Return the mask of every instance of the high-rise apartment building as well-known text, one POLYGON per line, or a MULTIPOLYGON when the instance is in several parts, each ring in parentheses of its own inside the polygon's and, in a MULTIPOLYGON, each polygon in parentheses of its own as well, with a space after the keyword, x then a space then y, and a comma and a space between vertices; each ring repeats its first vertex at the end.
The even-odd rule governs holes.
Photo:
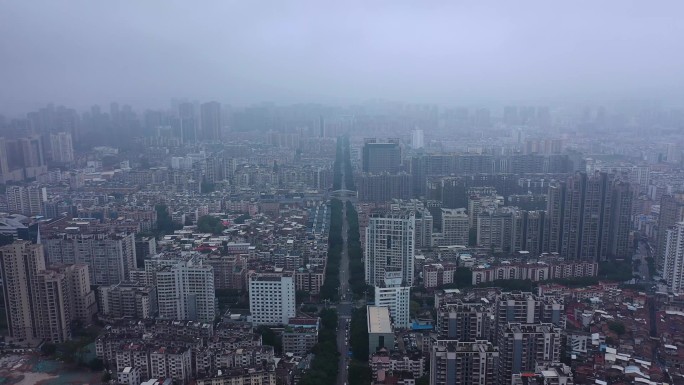
POLYGON ((291 273, 264 273, 262 274, 253 274, 249 279, 249 302, 253 325, 285 325, 296 315, 295 296, 295 286, 294 279, 291 273))
POLYGON ((660 211, 658 225, 656 252, 655 263, 656 261, 656 268, 662 272, 665 266, 666 254, 666 250, 668 230, 679 222, 684 221, 684 191, 671 194, 665 194, 661 197, 660 204, 660 211))
POLYGON ((39 272, 36 277, 36 295, 32 299, 37 305, 33 314, 37 319, 38 335, 51 341, 62 342, 71 338, 71 323, 73 315, 70 307, 68 303, 69 287, 67 276, 63 273, 59 271, 50 269, 39 272))
POLYGON ((74 161, 74 154, 72 138, 71 134, 67 132, 61 132, 50 135, 50 141, 51 157, 53 161, 58 162, 65 163, 69 163, 74 161))
POLYGON ((433 227, 433 216, 427 208, 421 207, 416 210, 415 215, 415 248, 418 249, 432 247, 433 227))
POLYGON ((36 135, 31 137, 21 138, 16 141, 18 145, 21 153, 20 155, 24 168, 34 168, 43 166, 46 164, 42 138, 36 135))
POLYGON ((88 264, 77 264, 63 265, 53 268, 67 277, 70 293, 69 303, 71 308, 72 318, 80 321, 85 325, 89 324, 97 312, 96 292, 92 290, 88 264))
POLYGON ((497 298, 494 309, 495 313, 494 318, 497 330, 508 323, 534 324, 537 323, 549 323, 563 328, 565 324, 564 305, 562 301, 553 298, 538 296, 528 292, 508 292, 502 294, 497 298))
POLYGON ((466 246, 468 245, 470 226, 469 221, 469 217, 464 208, 458 209, 449 209, 441 208, 442 216, 442 229, 443 245, 457 245, 466 246))
POLYGON ((668 285, 668 291, 675 294, 684 293, 684 222, 679 222, 667 230, 667 234, 665 246, 663 275, 668 285))
POLYGON ((243 273, 244 263, 240 255, 210 255, 205 258, 204 263, 213 267, 214 275, 215 279, 214 280, 216 289, 243 289, 244 280, 241 278, 243 273))
POLYGON ((9 213, 16 213, 31 216, 43 214, 44 205, 47 200, 47 193, 46 188, 33 185, 30 186, 8 186, 6 190, 6 194, 8 209, 9 213))
POLYGON ((422 129, 421 129, 415 128, 417 129, 412 130, 411 135, 412 140, 411 141, 411 147, 414 149, 420 149, 424 147, 424 133, 422 129))
POLYGON ((455 340, 436 340, 432 347, 430 362, 430 385, 452 384, 457 385, 469 385, 473 384, 484 385, 496 385, 506 383, 499 380, 497 374, 499 365, 499 353, 496 347, 486 340, 467 342, 455 340))
POLYGON ((538 364, 549 363, 555 363, 560 361, 561 338, 561 329, 551 324, 543 323, 526 324, 522 323, 507 323, 499 328, 498 344, 499 352, 499 364, 498 377, 502 383, 510 383, 514 374, 525 372, 533 372, 538 364))
POLYGON ((412 196, 412 176, 403 172, 392 174, 385 172, 379 174, 363 173, 358 176, 356 181, 358 192, 358 200, 364 202, 386 202, 392 199, 410 199, 412 196))
POLYGON ((414 274, 415 240, 415 213, 411 210, 398 210, 396 211, 388 211, 371 214, 365 237, 365 279, 367 284, 375 286, 385 280, 385 271, 401 271, 402 275, 403 285, 412 287, 414 274))
POLYGON ((92 284, 97 285, 113 285, 130 278, 130 272, 136 268, 136 257, 135 238, 133 233, 122 233, 121 234, 66 232, 53 234, 42 238, 41 242, 45 247, 48 264, 67 264, 82 263, 88 265, 92 284))
POLYGON ((174 131, 177 137, 179 137, 182 143, 190 143, 197 140, 197 121, 195 115, 195 107, 193 103, 184 102, 178 105, 178 117, 175 123, 174 131))
POLYGON ((9 332, 12 339, 35 342, 45 339, 55 342, 62 342, 71 338, 71 328, 74 321, 80 321, 84 324, 91 322, 96 310, 95 297, 90 288, 88 269, 86 265, 68 265, 46 269, 43 247, 26 241, 16 241, 0 248, 0 271, 2 275, 3 292, 9 332))
POLYGON ((101 316, 112 318, 150 319, 154 317, 157 311, 156 291, 154 287, 139 284, 133 282, 125 281, 114 285, 100 286, 98 289, 101 307, 100 312, 101 316))
POLYGON ((398 142, 394 140, 382 143, 374 139, 366 139, 362 151, 362 171, 368 173, 374 174, 386 172, 392 174, 396 173, 400 170, 401 164, 401 149, 398 142))
POLYGON ((500 210, 488 210, 480 213, 477 217, 477 223, 476 227, 477 235, 477 245, 488 248, 495 251, 502 252, 508 252, 511 250, 512 230, 512 223, 513 215, 511 210, 505 208, 500 210))
POLYGON ((518 251, 523 250, 528 251, 531 256, 535 257, 540 255, 543 251, 543 244, 545 225, 545 212, 540 210, 534 211, 517 210, 513 212, 512 223, 512 228, 511 232, 512 236, 511 247, 511 251, 518 251))
POLYGON ((213 268, 203 263, 202 255, 196 252, 182 252, 180 253, 159 254, 145 261, 145 270, 147 277, 148 285, 156 286, 157 302, 159 317, 168 319, 187 320, 206 322, 212 322, 215 317, 215 292, 213 268))
POLYGON ((630 242, 630 235, 632 220, 632 201, 634 192, 630 183, 619 181, 614 181, 611 187, 611 206, 610 216, 608 220, 610 224, 608 230, 608 256, 616 257, 631 256, 632 245, 630 242))
POLYGON ((630 184, 605 173, 597 172, 591 175, 584 173, 576 173, 564 182, 550 188, 548 198, 546 239, 543 243, 548 247, 546 251, 559 253, 567 259, 580 260, 580 259, 600 261, 612 257, 626 257, 630 252, 628 239, 631 226, 631 203, 632 197, 630 184))
POLYGON ((494 332, 493 311, 492 307, 480 302, 465 302, 458 300, 453 302, 442 304, 437 311, 437 322, 436 331, 442 338, 451 339, 467 342, 473 342, 477 340, 491 340, 494 332))
POLYGON ((18 242, 0 248, 0 258, 4 299, 9 333, 12 338, 19 340, 28 340, 40 338, 39 325, 39 307, 36 299, 38 295, 38 273, 45 270, 45 261, 42 246, 25 241, 18 242))
POLYGON ((42 139, 40 135, 13 139, 0 139, 0 176, 3 183, 10 181, 22 181, 28 178, 34 178, 47 172, 47 165, 44 152, 42 139))
POLYGON ((565 199, 565 191, 564 184, 553 184, 549 186, 547 200, 546 220, 545 225, 545 232, 543 240, 543 250, 554 253, 560 253, 562 247, 563 233, 563 223, 565 199))
POLYGON ((215 101, 205 103, 200 106, 201 113, 200 117, 201 121, 201 138, 207 140, 218 140, 221 136, 221 104, 215 101))
POLYGON ((385 306, 389 308, 390 312, 395 328, 406 329, 411 326, 410 313, 410 286, 402 286, 402 271, 386 271, 384 281, 375 285, 375 306, 385 306))
POLYGON ((320 318, 291 318, 288 322, 287 326, 283 332, 282 338, 283 346, 283 352, 291 353, 297 356, 303 357, 315 346, 318 341, 320 322, 320 318))

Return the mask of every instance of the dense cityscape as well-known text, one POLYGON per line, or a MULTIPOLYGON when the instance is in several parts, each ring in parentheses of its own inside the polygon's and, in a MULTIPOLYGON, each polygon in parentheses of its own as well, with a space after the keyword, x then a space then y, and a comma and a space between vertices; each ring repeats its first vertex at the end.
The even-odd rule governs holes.
POLYGON ((684 2, 674 0, 476 1, 184 1, 3 0, 0 9, 0 385, 684 385, 684 52, 684 2))
POLYGON ((600 106, 572 110, 539 106, 505 106, 501 111, 381 102, 345 107, 262 104, 240 110, 217 102, 174 101, 168 109, 140 111, 117 103, 82 111, 52 104, 19 118, 1 119, 0 164, 4 192, 0 204, 4 344, 3 369, 31 376, 36 362, 56 360, 88 381, 127 384, 301 384, 561 384, 678 383, 684 379, 679 359, 684 343, 676 332, 684 325, 684 282, 683 111, 646 104, 610 109, 600 106), (648 139, 639 134, 645 129, 654 134, 648 139))

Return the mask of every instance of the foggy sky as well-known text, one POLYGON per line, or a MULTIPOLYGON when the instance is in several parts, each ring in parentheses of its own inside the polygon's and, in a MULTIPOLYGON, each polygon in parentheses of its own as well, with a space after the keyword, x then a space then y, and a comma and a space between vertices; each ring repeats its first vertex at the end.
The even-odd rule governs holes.
POLYGON ((147 106, 167 106, 172 96, 217 101, 238 105, 266 100, 280 102, 356 102, 376 98, 416 102, 451 104, 496 100, 612 99, 630 97, 682 98, 684 91, 684 24, 678 21, 684 10, 683 1, 497 1, 455 1, 433 2, 411 1, 392 2, 370 1, 177 1, 7 0, 0 2, 0 114, 50 102, 78 106, 118 101, 147 106))

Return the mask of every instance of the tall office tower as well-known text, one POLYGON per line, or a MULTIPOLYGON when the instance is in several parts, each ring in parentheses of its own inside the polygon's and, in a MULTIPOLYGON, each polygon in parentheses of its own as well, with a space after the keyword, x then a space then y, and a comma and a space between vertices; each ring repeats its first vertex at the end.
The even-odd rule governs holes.
POLYGON ((40 308, 35 300, 38 292, 38 273, 45 270, 45 262, 42 245, 33 245, 27 241, 18 241, 0 248, 0 258, 5 309, 7 313, 8 328, 10 337, 20 340, 29 340, 40 338, 39 324, 38 320, 40 308))
POLYGON ((9 213, 17 213, 29 216, 39 215, 43 213, 44 205, 47 200, 47 192, 45 187, 40 187, 31 185, 33 186, 8 186, 6 190, 6 194, 8 209, 9 213))
POLYGON ((548 323, 536 323, 532 324, 520 323, 507 323, 499 328, 498 344, 499 352, 499 364, 498 377, 502 383, 510 383, 513 375, 521 373, 534 371, 538 364, 560 362, 561 328, 548 323))
POLYGON ((578 173, 568 178, 565 183, 561 183, 549 189, 547 216, 547 239, 545 243, 548 247, 546 251, 553 252, 558 250, 561 256, 570 260, 586 260, 601 261, 611 257, 625 257, 629 252, 628 237, 631 224, 631 205, 632 197, 630 185, 606 173, 597 172, 589 176, 584 173, 578 173))
POLYGON ((430 385, 452 384, 457 385, 469 385, 473 384, 484 385, 497 385, 506 383, 498 380, 499 353, 496 347, 486 340, 480 340, 472 342, 463 342, 456 340, 436 340, 432 347, 430 359, 430 385))
POLYGON ((458 209, 448 209, 442 208, 442 227, 443 245, 455 245, 468 246, 470 228, 468 215, 466 213, 464 208, 458 209))
POLYGON ((203 264, 203 256, 196 252, 181 252, 183 253, 159 254, 145 261, 145 270, 147 277, 148 285, 156 286, 157 292, 157 301, 159 316, 166 319, 189 320, 204 322, 213 322, 215 315, 215 299, 214 276, 212 267, 203 264))
POLYGON ((432 247, 433 222, 433 218, 429 210, 425 208, 419 208, 415 214, 415 248, 418 249, 424 248, 428 248, 432 247))
POLYGON ((221 104, 215 101, 201 104, 201 138, 207 140, 219 140, 221 137, 221 125, 222 121, 221 116, 221 104))
POLYGON ((479 340, 492 340, 494 331, 493 312, 492 306, 488 306, 482 302, 464 303, 460 299, 454 302, 445 303, 440 306, 437 311, 437 323, 436 330, 441 338, 472 342, 479 340))
POLYGON ((50 137, 50 141, 51 157, 53 161, 58 162, 65 163, 69 163, 74 161, 74 155, 72 137, 70 133, 66 132, 59 132, 61 133, 51 134, 50 137))
POLYGON ((678 192, 671 194, 663 194, 660 201, 660 212, 658 226, 655 263, 658 271, 663 271, 665 266, 667 237, 667 232, 671 227, 684 220, 684 192, 678 192))
POLYGON ((668 285, 668 291, 675 294, 684 293, 684 222, 679 222, 667 230, 666 243, 665 245, 663 275, 668 285))
POLYGON ((402 271, 403 285, 412 287, 414 272, 415 213, 411 210, 399 210, 371 214, 365 236, 365 282, 374 286, 384 281, 386 271, 402 271))
POLYGON ((287 325, 290 319, 296 316, 295 291, 295 285, 293 277, 291 273, 265 273, 261 274, 253 274, 249 279, 249 298, 250 310, 252 317, 252 323, 254 326, 263 325, 287 325))
POLYGON ((410 300, 410 286, 402 286, 402 275, 401 271, 386 271, 385 274, 384 282, 380 283, 375 286, 375 306, 388 306, 395 328, 408 329, 411 325, 409 308, 410 300))
POLYGON ((374 174, 386 172, 392 174, 396 173, 400 170, 401 164, 401 150, 398 141, 380 143, 373 139, 366 139, 362 151, 362 171, 368 173, 374 174))
POLYGON ((413 149, 420 149, 424 147, 424 133, 422 129, 421 129, 415 128, 417 129, 412 130, 412 136, 411 145, 413 149))
POLYGON ((131 271, 135 269, 136 265, 135 238, 133 233, 108 234, 104 233, 68 233, 58 233, 46 236, 41 239, 49 264, 71 264, 80 263, 88 265, 90 273, 90 280, 93 285, 111 285, 129 279, 131 271))

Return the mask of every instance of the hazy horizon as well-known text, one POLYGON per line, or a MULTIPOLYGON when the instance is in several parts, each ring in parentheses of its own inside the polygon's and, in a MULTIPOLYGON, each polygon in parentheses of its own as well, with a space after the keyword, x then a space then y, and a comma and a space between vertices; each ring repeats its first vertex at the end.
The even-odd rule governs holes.
POLYGON ((18 114, 49 102, 80 108, 117 101, 143 107, 168 107, 171 98, 185 96, 191 100, 214 100, 239 106, 260 102, 349 104, 374 99, 447 105, 469 104, 544 103, 637 99, 656 99, 679 104, 684 98, 684 55, 678 47, 684 46, 684 26, 678 22, 684 3, 667 1, 655 4, 635 1, 575 2, 564 4, 543 1, 501 2, 496 4, 435 2, 415 4, 410 2, 292 3, 260 2, 146 3, 130 1, 109 2, 69 1, 8 1, 0 4, 0 44, 4 56, 0 74, 0 113, 18 114))

